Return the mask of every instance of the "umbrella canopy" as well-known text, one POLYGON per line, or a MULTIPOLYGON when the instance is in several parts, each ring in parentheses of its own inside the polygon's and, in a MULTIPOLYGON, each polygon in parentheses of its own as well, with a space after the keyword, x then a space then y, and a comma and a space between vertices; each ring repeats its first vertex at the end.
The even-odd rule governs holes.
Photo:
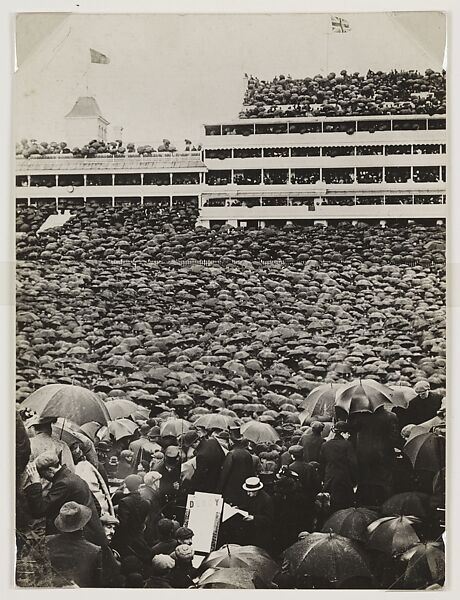
POLYGON ((332 532, 356 541, 364 541, 367 537, 367 526, 378 518, 377 513, 365 508, 347 508, 335 512, 324 524, 322 531, 325 533, 332 532))
POLYGON ((415 545, 401 556, 402 560, 407 561, 407 565, 404 577, 404 587, 411 589, 424 588, 435 583, 443 584, 445 576, 445 554, 440 544, 432 542, 420 543, 415 545))
POLYGON ((319 416, 326 416, 332 418, 334 411, 334 404, 337 390, 341 388, 340 384, 328 383, 319 386, 312 390, 304 400, 298 406, 299 410, 303 410, 302 415, 304 420, 307 418, 319 416))
POLYGON ((360 379, 349 383, 341 385, 337 391, 335 405, 345 410, 348 414, 352 414, 360 412, 368 412, 373 413, 377 408, 386 404, 392 404, 392 391, 389 387, 379 383, 372 379, 360 379))
POLYGON ((89 422, 84 424, 80 427, 81 432, 88 437, 91 441, 95 442, 98 438, 97 434, 103 426, 101 424, 94 421, 89 422))
POLYGON ((137 424, 130 420, 125 418, 121 418, 110 422, 107 427, 101 428, 97 433, 97 437, 101 439, 105 437, 107 433, 116 440, 122 439, 124 437, 130 436, 134 434, 138 428, 137 424))
POLYGON ((140 407, 132 401, 120 398, 119 399, 107 401, 105 405, 109 413, 111 421, 118 419, 127 417, 139 411, 145 413, 145 418, 148 418, 149 411, 140 407))
MULTIPOLYGON (((71 445, 76 442, 80 440, 80 436, 84 435, 84 434, 80 427, 67 419, 59 417, 56 422, 52 424, 52 436, 62 440, 69 445, 71 445)), ((102 427, 99 423, 97 427, 102 427)))
POLYGON ((418 536, 413 527, 414 523, 418 522, 417 517, 407 516, 391 517, 391 516, 378 519, 369 525, 367 529, 368 537, 368 546, 373 549, 395 556, 401 554, 420 541, 418 536))
POLYGON ((162 437, 171 436, 177 437, 188 431, 190 428, 190 423, 183 419, 173 418, 169 418, 160 425, 160 434, 162 437))
POLYGON ((270 424, 252 420, 250 420, 242 425, 240 429, 243 437, 255 443, 277 442, 280 438, 277 432, 270 424))
POLYGON ((419 492, 405 492, 393 496, 385 501, 381 508, 381 514, 387 516, 393 516, 408 515, 420 518, 426 518, 430 511, 429 503, 431 497, 427 494, 419 492))
POLYGON ((339 585, 348 579, 356 577, 373 578, 364 554, 353 542, 345 537, 331 533, 312 533, 290 547, 284 552, 283 557, 287 563, 290 574, 297 577, 319 577, 339 585))
POLYGON ((103 401, 99 399, 96 394, 82 387, 64 384, 49 384, 35 391, 25 400, 21 404, 21 408, 27 408, 35 412, 42 417, 62 417, 70 420, 78 425, 81 425, 90 421, 94 421, 106 425, 110 419, 109 413, 103 401))
POLYGON ((205 571, 201 576, 197 583, 197 587, 207 589, 263 589, 268 587, 256 573, 252 570, 241 568, 213 568, 205 571))
POLYGON ((200 416, 195 422, 195 426, 202 427, 206 429, 219 429, 224 430, 235 424, 235 418, 227 415, 219 414, 211 413, 213 414, 204 414, 200 416))
POLYGON ((255 546, 242 546, 235 544, 223 545, 219 550, 210 553, 200 568, 202 569, 222 567, 223 568, 245 568, 257 572, 264 581, 270 582, 279 570, 279 566, 269 555, 266 551, 255 546))
POLYGON ((403 452, 409 458, 415 470, 424 470, 436 473, 442 470, 445 466, 445 438, 432 432, 425 432, 410 438, 403 447, 403 452))
POLYGON ((393 405, 402 407, 403 408, 407 408, 409 404, 417 395, 413 388, 406 386, 394 385, 390 385, 392 392, 392 401, 393 405))

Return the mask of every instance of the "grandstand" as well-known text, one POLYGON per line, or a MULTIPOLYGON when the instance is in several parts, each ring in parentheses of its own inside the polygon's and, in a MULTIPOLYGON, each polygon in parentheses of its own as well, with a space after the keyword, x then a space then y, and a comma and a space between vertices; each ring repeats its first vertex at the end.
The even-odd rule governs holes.
POLYGON ((128 152, 118 143, 91 144, 69 150, 65 143, 18 146, 16 164, 16 200, 18 207, 50 206, 59 209, 80 207, 89 201, 112 207, 124 204, 170 207, 187 201, 200 209, 197 224, 208 228, 225 224, 246 227, 263 227, 268 224, 337 219, 443 219, 446 215, 446 146, 445 75, 428 70, 424 77, 415 72, 369 73, 365 76, 341 74, 295 80, 279 77, 268 83, 249 78, 242 111, 238 120, 204 125, 204 148, 178 153, 169 141, 157 151, 150 146, 135 147, 128 143, 128 152), (298 103, 286 108, 287 99, 298 103), (388 101, 392 92, 394 101, 388 101))

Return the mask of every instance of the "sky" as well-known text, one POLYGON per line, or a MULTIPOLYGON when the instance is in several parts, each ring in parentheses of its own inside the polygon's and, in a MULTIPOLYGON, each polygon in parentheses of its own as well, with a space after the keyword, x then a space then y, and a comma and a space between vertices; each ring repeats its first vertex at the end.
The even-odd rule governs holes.
POLYGON ((331 33, 330 14, 205 15, 129 14, 21 14, 16 23, 15 123, 14 139, 33 138, 45 141, 65 139, 63 118, 80 95, 94 95, 104 116, 114 126, 123 126, 123 142, 158 143, 166 136, 182 148, 184 137, 200 142, 203 124, 236 119, 241 109, 245 86, 244 73, 268 80, 280 74, 302 77, 342 70, 366 72, 372 70, 442 68, 445 45, 445 21, 441 13, 357 13, 339 15, 349 20, 351 31, 344 35, 331 33), (109 65, 90 65, 89 48, 94 48, 110 57, 109 65))

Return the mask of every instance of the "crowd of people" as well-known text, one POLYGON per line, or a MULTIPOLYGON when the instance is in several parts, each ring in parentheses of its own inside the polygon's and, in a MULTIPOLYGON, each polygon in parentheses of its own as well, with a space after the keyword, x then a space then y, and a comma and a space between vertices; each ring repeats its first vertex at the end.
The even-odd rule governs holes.
MULTIPOLYGON (((140 156, 150 157, 159 153, 177 153, 177 148, 171 141, 166 138, 163 139, 161 144, 155 147, 152 145, 136 145, 130 142, 124 145, 122 140, 106 141, 94 139, 80 147, 76 146, 70 148, 66 141, 56 142, 39 141, 35 139, 27 139, 25 138, 16 144, 16 158, 28 158, 35 156, 51 157, 55 155, 66 155, 76 158, 140 156)), ((183 152, 190 152, 201 151, 201 145, 194 146, 191 140, 185 139, 183 152)))
POLYGON ((446 73, 427 69, 424 74, 414 71, 404 71, 374 72, 370 70, 366 74, 352 73, 343 70, 338 74, 332 72, 325 76, 320 74, 299 79, 281 75, 270 81, 261 80, 254 76, 248 77, 243 106, 240 118, 292 117, 307 116, 349 116, 399 114, 425 114, 430 115, 446 113, 446 73))
POLYGON ((445 426, 445 231, 443 225, 388 222, 386 226, 345 221, 326 227, 318 225, 247 230, 225 226, 213 231, 194 226, 199 209, 184 202, 183 208, 101 207, 90 205, 78 210, 64 226, 36 233, 51 209, 24 208, 17 212, 17 316, 18 488, 18 584, 97 587, 206 587, 207 562, 195 567, 193 534, 185 518, 186 495, 198 491, 218 493, 244 513, 221 524, 216 548, 229 544, 230 553, 249 545, 276 567, 256 586, 286 588, 365 587, 423 588, 443 581, 443 573, 415 578, 407 575, 409 552, 442 552, 443 466, 442 457, 445 426), (103 426, 55 422, 62 414, 42 416, 25 409, 29 396, 52 383, 89 389, 111 410, 128 399, 135 407, 103 426), (325 535, 324 543, 349 543, 367 567, 344 578, 298 571, 292 553, 325 535), (353 380, 371 381, 370 385, 399 386, 411 398, 408 407, 394 406, 390 396, 371 413, 357 414, 334 405, 336 386, 353 380), (432 435, 441 449, 436 470, 409 452, 411 439, 417 435, 432 435), (394 552, 372 540, 373 526, 382 528, 390 517, 402 542, 394 552), (333 524, 341 511, 369 511, 358 536, 333 524), (322 384, 335 391, 331 399, 312 402, 310 393, 322 384))

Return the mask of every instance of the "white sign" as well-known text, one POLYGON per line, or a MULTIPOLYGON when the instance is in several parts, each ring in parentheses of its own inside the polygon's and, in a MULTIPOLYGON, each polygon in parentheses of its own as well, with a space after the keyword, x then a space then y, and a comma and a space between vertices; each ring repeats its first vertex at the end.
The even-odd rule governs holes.
POLYGON ((198 492, 188 496, 187 501, 184 525, 194 531, 193 546, 196 553, 200 553, 207 554, 216 548, 218 534, 221 518, 223 506, 223 500, 222 495, 198 492))

